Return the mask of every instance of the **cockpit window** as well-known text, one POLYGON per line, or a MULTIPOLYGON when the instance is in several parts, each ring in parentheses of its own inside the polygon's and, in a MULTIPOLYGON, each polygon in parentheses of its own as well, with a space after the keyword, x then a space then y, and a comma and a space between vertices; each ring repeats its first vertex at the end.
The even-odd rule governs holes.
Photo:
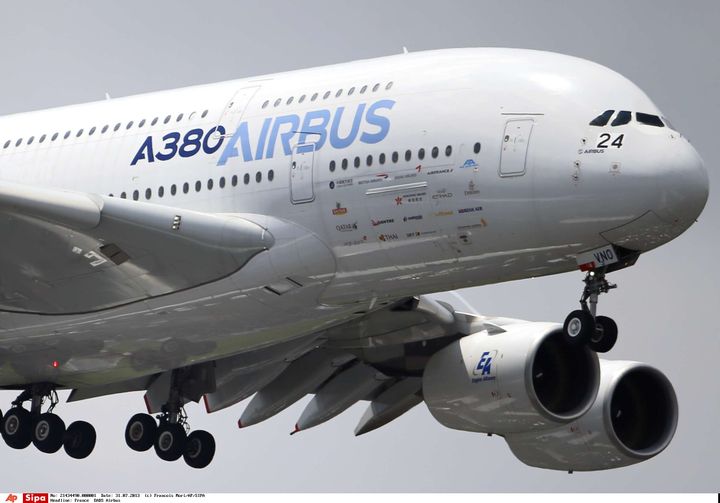
POLYGON ((610 126, 617 126, 624 125, 629 123, 632 115, 630 111, 620 111, 612 122, 610 126))
POLYGON ((656 115, 649 114, 637 112, 636 117, 638 122, 644 124, 657 127, 664 127, 662 120, 656 115))
POLYGON ((662 119, 667 127, 673 130, 678 131, 666 117, 662 117, 662 119))
POLYGON ((595 126, 599 126, 601 127, 606 125, 613 114, 615 110, 607 110, 601 114, 591 121, 588 125, 595 126))

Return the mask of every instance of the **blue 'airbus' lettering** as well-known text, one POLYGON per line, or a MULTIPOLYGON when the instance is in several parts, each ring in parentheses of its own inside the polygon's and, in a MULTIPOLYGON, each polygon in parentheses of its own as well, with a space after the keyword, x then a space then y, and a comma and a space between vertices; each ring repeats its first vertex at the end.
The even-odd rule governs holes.
POLYGON ((302 119, 296 113, 264 119, 256 142, 251 141, 248 122, 241 122, 220 156, 217 165, 223 167, 232 157, 241 157, 246 162, 256 160, 274 158, 278 140, 284 156, 289 156, 292 152, 291 140, 297 135, 297 144, 301 150, 320 150, 328 141, 334 149, 344 149, 353 144, 358 137, 360 142, 368 144, 378 143, 386 137, 390 129, 390 120, 379 112, 384 109, 390 110, 396 102, 392 100, 380 100, 368 106, 364 103, 358 104, 349 122, 346 118, 350 115, 344 106, 339 107, 332 112, 326 109, 308 111, 302 119))
POLYGON ((152 135, 146 138, 131 162, 132 167, 143 159, 150 163, 169 160, 178 155, 185 158, 203 152, 209 155, 216 152, 225 145, 216 165, 223 166, 233 157, 242 157, 244 162, 273 158, 280 147, 282 155, 288 156, 292 154, 292 143, 301 152, 320 150, 327 142, 335 149, 345 149, 357 141, 368 144, 375 144, 386 138, 390 129, 390 119, 382 113, 393 108, 395 101, 385 99, 369 104, 363 103, 357 104, 354 113, 342 106, 334 110, 322 109, 307 111, 303 117, 293 114, 265 118, 261 124, 252 131, 247 121, 241 121, 229 141, 225 143, 225 126, 219 125, 205 132, 202 128, 193 129, 182 135, 178 132, 167 133, 162 138, 162 146, 155 147, 152 135))

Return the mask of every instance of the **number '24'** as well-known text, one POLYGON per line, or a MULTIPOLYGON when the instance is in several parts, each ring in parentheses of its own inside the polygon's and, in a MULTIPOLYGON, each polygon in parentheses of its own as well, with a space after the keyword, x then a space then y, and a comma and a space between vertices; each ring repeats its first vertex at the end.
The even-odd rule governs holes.
POLYGON ((624 134, 618 135, 608 146, 608 143, 612 137, 609 133, 605 133, 600 134, 598 143, 596 148, 608 148, 611 146, 621 148, 623 143, 624 134))

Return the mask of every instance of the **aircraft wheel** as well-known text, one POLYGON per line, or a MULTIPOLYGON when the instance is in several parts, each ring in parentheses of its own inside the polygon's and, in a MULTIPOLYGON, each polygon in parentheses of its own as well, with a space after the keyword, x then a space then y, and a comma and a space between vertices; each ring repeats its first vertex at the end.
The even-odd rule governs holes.
POLYGON ((604 316, 597 316, 595 333, 591 338, 588 346, 594 351, 600 353, 605 353, 611 350, 617 341, 618 332, 618 328, 615 322, 611 318, 604 316))
POLYGON ((32 429, 32 442, 39 451, 46 453, 56 453, 62 446, 65 433, 65 425, 62 419, 54 413, 43 413, 36 420, 32 429))
POLYGON ((30 412, 21 407, 13 407, 4 415, 1 425, 0 432, 4 440, 8 446, 14 449, 25 449, 32 441, 32 418, 30 412))
POLYGON ((140 413, 133 416, 129 421, 126 427, 125 434, 125 439, 128 446, 133 450, 141 452, 146 451, 152 447, 157 435, 158 428, 155 419, 148 414, 140 413))
POLYGON ((568 315, 564 323, 563 331, 566 341, 573 345, 583 345, 589 342, 595 331, 595 321, 589 312, 581 310, 575 310, 568 315))
POLYGON ((159 426, 157 430, 157 435, 155 439, 154 446, 156 454, 162 459, 166 461, 175 461, 184 455, 187 438, 186 433, 182 425, 175 423, 164 423, 159 426))
POLYGON ((67 455, 75 459, 83 459, 90 455, 94 449, 96 442, 96 432, 94 428, 91 424, 84 421, 74 421, 66 430, 63 442, 63 446, 67 455))
POLYGON ((214 457, 216 446, 214 438, 211 434, 205 431, 200 430, 191 432, 186 441, 185 451, 183 455, 185 462, 191 467, 200 469, 208 466, 214 457))

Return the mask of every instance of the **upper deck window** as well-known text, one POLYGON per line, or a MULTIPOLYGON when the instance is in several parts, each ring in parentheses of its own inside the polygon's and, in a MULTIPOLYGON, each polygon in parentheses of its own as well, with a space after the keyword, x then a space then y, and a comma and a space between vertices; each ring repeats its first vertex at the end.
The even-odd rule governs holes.
POLYGON ((607 110, 601 114, 591 121, 588 125, 595 126, 606 126, 610 118, 613 114, 615 110, 607 110))
POLYGON ((617 126, 624 125, 629 123, 632 117, 631 111, 620 111, 612 122, 610 126, 617 126))
POLYGON ((636 115, 637 121, 640 123, 657 127, 664 127, 664 124, 660 118, 656 115, 649 114, 637 112, 636 115))

